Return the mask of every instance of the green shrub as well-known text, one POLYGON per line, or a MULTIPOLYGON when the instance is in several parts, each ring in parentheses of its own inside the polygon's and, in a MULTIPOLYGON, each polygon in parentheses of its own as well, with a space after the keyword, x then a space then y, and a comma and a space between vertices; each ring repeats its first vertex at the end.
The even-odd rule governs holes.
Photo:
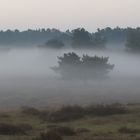
POLYGON ((60 110, 50 113, 48 116, 48 121, 56 122, 63 121, 70 121, 76 119, 78 119, 84 116, 84 109, 82 107, 78 106, 64 106, 66 107, 62 107, 60 110))

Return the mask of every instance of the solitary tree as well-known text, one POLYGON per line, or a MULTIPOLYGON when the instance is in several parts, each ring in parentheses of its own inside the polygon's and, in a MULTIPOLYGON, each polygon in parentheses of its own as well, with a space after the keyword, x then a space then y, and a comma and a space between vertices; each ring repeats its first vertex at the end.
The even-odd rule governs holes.
POLYGON ((93 56, 84 55, 81 57, 76 54, 77 53, 71 52, 73 53, 65 53, 62 57, 58 57, 58 66, 52 68, 55 72, 59 73, 62 77, 62 78, 67 79, 83 79, 81 80, 88 79, 96 79, 103 78, 107 77, 107 75, 114 67, 114 65, 109 64, 108 61, 109 57, 103 57, 93 56))

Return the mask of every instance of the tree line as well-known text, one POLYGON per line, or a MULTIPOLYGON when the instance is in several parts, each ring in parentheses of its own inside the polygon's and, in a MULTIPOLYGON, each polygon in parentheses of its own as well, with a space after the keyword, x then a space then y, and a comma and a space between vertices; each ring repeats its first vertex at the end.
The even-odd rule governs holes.
POLYGON ((128 50, 132 50, 136 51, 140 50, 140 28, 123 28, 117 27, 113 29, 109 27, 108 27, 104 29, 97 29, 97 31, 93 33, 88 32, 88 31, 83 28, 78 28, 71 31, 69 30, 63 32, 59 30, 54 28, 52 29, 41 29, 33 30, 29 29, 25 31, 20 31, 16 29, 17 30, 11 31, 13 30, 0 31, 0 45, 19 45, 17 46, 26 45, 40 45, 45 47, 56 48, 61 48, 70 46, 74 48, 82 48, 86 49, 87 48, 91 48, 104 49, 107 45, 108 44, 117 44, 124 43, 124 44, 128 50))

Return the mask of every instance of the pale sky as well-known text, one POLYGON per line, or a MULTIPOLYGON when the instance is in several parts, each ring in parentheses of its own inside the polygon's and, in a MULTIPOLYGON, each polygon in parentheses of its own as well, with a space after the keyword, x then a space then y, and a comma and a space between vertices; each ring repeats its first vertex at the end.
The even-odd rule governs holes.
POLYGON ((140 0, 0 0, 0 29, 6 29, 8 28, 13 29, 17 28, 23 30, 29 28, 35 29, 36 28, 57 28, 62 30, 66 30, 68 28, 72 29, 75 28, 79 27, 83 27, 90 31, 94 31, 98 28, 103 28, 109 26, 114 27, 118 26, 123 27, 135 27, 140 25, 140 0))

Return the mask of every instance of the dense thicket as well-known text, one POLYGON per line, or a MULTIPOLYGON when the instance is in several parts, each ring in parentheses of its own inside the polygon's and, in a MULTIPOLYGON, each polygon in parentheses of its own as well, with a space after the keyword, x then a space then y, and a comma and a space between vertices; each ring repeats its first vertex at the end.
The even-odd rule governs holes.
POLYGON ((113 69, 114 65, 109 64, 108 61, 109 57, 104 57, 92 56, 84 55, 81 57, 76 54, 77 53, 71 52, 73 53, 65 53, 64 56, 60 57, 58 57, 58 66, 52 68, 55 72, 59 73, 64 79, 92 79, 105 78, 109 72, 113 69))

